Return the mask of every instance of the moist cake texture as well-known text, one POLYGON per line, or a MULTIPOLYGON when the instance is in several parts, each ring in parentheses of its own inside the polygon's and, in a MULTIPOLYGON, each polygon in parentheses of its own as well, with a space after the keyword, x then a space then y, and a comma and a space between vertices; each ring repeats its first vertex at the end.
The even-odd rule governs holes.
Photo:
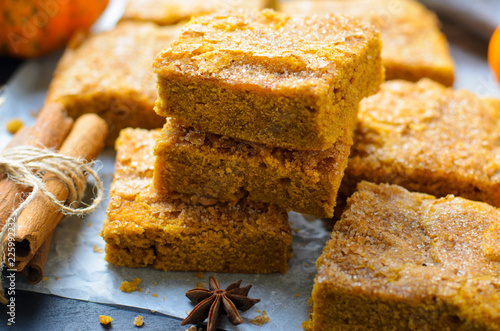
POLYGON ((372 26, 344 17, 329 16, 323 17, 293 17, 270 10, 261 11, 230 11, 194 18, 186 25, 180 37, 156 57, 154 65, 158 80, 159 97, 155 109, 160 116, 173 117, 184 124, 203 131, 272 146, 300 150, 322 150, 331 148, 355 116, 361 99, 376 92, 384 77, 380 57, 381 43, 377 32, 372 26))
POLYGON ((183 193, 201 196, 227 202, 234 203, 245 197, 253 201, 277 204, 288 209, 321 217, 332 217, 337 193, 346 166, 352 142, 350 130, 346 129, 344 134, 331 149, 323 151, 297 151, 280 148, 273 148, 258 144, 202 132, 198 130, 183 126, 169 118, 155 147, 154 187, 161 193, 183 193))
POLYGON ((77 117, 85 113, 92 112, 96 113, 106 120, 109 126, 109 133, 106 145, 112 146, 121 129, 127 127, 160 128, 166 121, 154 113, 153 107, 157 97, 156 80, 151 64, 156 54, 163 48, 169 45, 180 32, 180 27, 160 27, 151 23, 124 22, 119 24, 112 30, 89 36, 82 40, 82 36, 76 36, 66 50, 58 65, 49 89, 47 98, 49 102, 59 102, 64 105, 71 117, 77 117))
POLYGON ((454 65, 446 38, 440 30, 440 23, 435 14, 417 1, 409 0, 320 0, 313 1, 302 0, 280 1, 280 10, 290 15, 305 15, 333 13, 337 15, 349 15, 371 23, 380 30, 381 39, 383 44, 382 55, 383 62, 386 69, 386 79, 402 79, 412 81, 417 81, 422 78, 427 77, 447 86, 452 86, 454 79, 454 65))
POLYGON ((362 181, 358 187, 358 191, 348 200, 348 206, 341 219, 335 226, 330 239, 317 262, 318 273, 316 277, 312 295, 312 321, 305 323, 306 328, 314 330, 500 330, 500 214, 498 210, 487 204, 449 196, 438 199, 426 194, 412 193, 396 185, 377 185, 362 181))
POLYGON ((119 266, 136 267, 152 266, 163 270, 259 273, 286 272, 292 238, 286 210, 273 205, 243 201, 233 205, 217 202, 213 199, 206 199, 188 195, 160 195, 152 187, 153 166, 154 160, 153 150, 155 141, 159 138, 160 132, 137 129, 123 129, 116 144, 117 152, 116 171, 112 185, 106 219, 101 234, 106 242, 106 261, 119 266))
POLYGON ((176 24, 188 20, 193 16, 198 16, 212 13, 225 8, 243 8, 259 10, 266 8, 275 8, 276 4, 276 0, 129 0, 121 20, 144 21, 150 21, 160 25, 167 25, 176 24))
POLYGON ((364 180, 372 182, 397 184, 413 191, 428 193, 439 197, 452 194, 474 200, 486 202, 500 208, 500 100, 480 98, 469 91, 448 89, 428 79, 415 83, 400 81, 391 81, 383 84, 379 93, 362 101, 352 150, 341 191, 353 191, 357 182, 364 180))

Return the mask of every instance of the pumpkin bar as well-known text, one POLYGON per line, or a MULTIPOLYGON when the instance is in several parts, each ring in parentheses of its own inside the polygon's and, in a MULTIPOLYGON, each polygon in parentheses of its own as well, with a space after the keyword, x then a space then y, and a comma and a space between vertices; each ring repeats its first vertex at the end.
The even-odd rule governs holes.
POLYGON ((145 21, 150 21, 160 25, 167 25, 176 24, 188 20, 193 16, 198 16, 212 13, 225 8, 244 8, 260 10, 266 8, 276 8, 276 0, 182 0, 129 0, 122 18, 122 20, 145 21))
POLYGON ((156 57, 154 65, 158 80, 159 97, 155 109, 160 116, 174 117, 185 125, 207 132, 264 144, 271 146, 300 150, 324 150, 332 147, 355 116, 361 99, 376 92, 383 78, 383 70, 380 57, 381 44, 377 31, 372 27, 344 17, 329 16, 321 17, 292 17, 268 9, 261 11, 230 11, 193 18, 185 27, 182 34, 170 47, 165 49, 156 57))
POLYGON ((227 202, 235 203, 243 197, 259 202, 274 203, 288 209, 321 217, 332 217, 337 193, 346 166, 352 141, 348 127, 343 136, 339 138, 333 147, 324 151, 298 151, 279 148, 273 148, 263 145, 203 132, 192 128, 185 127, 169 118, 155 147, 156 158, 153 184, 158 191, 164 193, 183 193, 201 196, 227 202))
POLYGON ((108 136, 107 145, 112 146, 121 129, 127 127, 160 128, 166 121, 156 114, 153 109, 157 96, 156 81, 151 65, 156 54, 173 40, 180 31, 180 27, 159 27, 151 23, 142 23, 128 22, 119 24, 114 30, 92 35, 82 39, 81 35, 74 38, 59 63, 50 86, 47 98, 49 102, 59 102, 64 105, 70 116, 77 117, 85 113, 92 112, 96 113, 105 119, 108 123, 110 132, 108 136))
POLYGON ((287 14, 298 15, 306 15, 332 13, 352 16, 372 24, 380 30, 380 34, 383 45, 382 54, 383 63, 386 69, 386 79, 402 79, 412 81, 417 81, 422 78, 427 77, 447 86, 452 86, 454 81, 454 66, 446 38, 440 30, 440 23, 435 14, 417 1, 411 0, 321 0, 312 1, 306 0, 280 1, 280 9, 287 14))
POLYGON ((401 81, 392 81, 384 83, 379 93, 362 101, 352 150, 343 185, 352 192, 357 182, 364 180, 372 182, 398 184, 410 190, 426 193, 441 197, 452 194, 473 200, 483 201, 500 208, 500 99, 481 99, 469 91, 448 89, 428 79, 416 83, 401 81))
POLYGON ((450 196, 438 199, 426 194, 412 193, 397 185, 377 185, 362 181, 358 187, 358 191, 349 199, 347 209, 335 226, 330 239, 317 262, 317 272, 312 294, 312 320, 304 325, 308 329, 319 331, 324 330, 500 330, 500 211, 487 204, 450 196))
POLYGON ((155 268, 165 270, 258 273, 286 272, 292 237, 286 210, 279 208, 275 205, 242 201, 235 205, 231 205, 195 196, 175 194, 162 195, 153 189, 152 182, 154 158, 153 152, 155 141, 160 137, 160 132, 129 128, 122 131, 116 143, 117 153, 115 176, 111 188, 107 216, 101 234, 106 242, 106 261, 118 266, 143 267, 150 265, 155 268))

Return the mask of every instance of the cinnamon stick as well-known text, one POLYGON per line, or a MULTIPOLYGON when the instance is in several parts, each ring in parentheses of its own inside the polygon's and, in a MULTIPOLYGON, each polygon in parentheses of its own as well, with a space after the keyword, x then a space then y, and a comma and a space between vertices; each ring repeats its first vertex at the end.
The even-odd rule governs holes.
MULTIPOLYGON (((21 145, 32 145, 30 146, 53 148, 58 149, 66 137, 73 124, 73 120, 69 118, 63 106, 59 104, 48 104, 43 107, 40 113, 35 124, 28 135, 23 127, 6 148, 10 148, 21 145)), ((4 224, 12 212, 18 206, 21 197, 26 191, 26 189, 16 184, 5 176, 0 179, 0 229, 4 224)))
MULTIPOLYGON (((35 254, 54 229, 61 219, 63 215, 45 196, 39 195, 32 201, 20 215, 17 221, 17 229, 15 237, 16 259, 19 263, 17 265, 17 271, 22 271, 29 261, 35 254)), ((95 114, 85 114, 76 121, 72 130, 60 149, 59 153, 69 156, 76 157, 81 157, 89 161, 95 158, 102 150, 108 129, 105 121, 95 114)), ((44 176, 47 189, 60 201, 66 201, 69 195, 68 187, 58 180, 54 180, 52 175, 49 173, 44 176)))
POLYGON ((42 280, 44 268, 47 261, 50 249, 51 241, 52 243, 53 231, 44 242, 33 257, 29 262, 25 268, 23 269, 22 273, 26 275, 30 284, 37 284, 42 280))

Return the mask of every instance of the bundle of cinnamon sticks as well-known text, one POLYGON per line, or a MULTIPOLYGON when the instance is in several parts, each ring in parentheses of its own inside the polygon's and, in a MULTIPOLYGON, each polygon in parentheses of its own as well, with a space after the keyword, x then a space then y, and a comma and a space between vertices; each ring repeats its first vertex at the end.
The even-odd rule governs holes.
MULTIPOLYGON (((35 124, 32 128, 22 128, 14 137, 6 148, 13 148, 17 146, 25 145, 58 150, 60 154, 78 158, 82 158, 89 162, 96 158, 102 150, 108 130, 106 122, 95 114, 87 114, 82 116, 74 122, 67 114, 63 106, 59 104, 46 104, 40 113, 35 124)), ((54 229, 63 216, 62 212, 43 195, 38 195, 22 212, 16 221, 15 244, 15 268, 11 268, 28 276, 28 282, 37 284, 43 277, 43 271, 48 255, 54 229)), ((0 178, 0 228, 4 225, 15 208, 20 204, 28 189, 17 184, 3 174, 0 178)), ((52 174, 46 173, 43 178, 47 189, 60 201, 67 201, 70 192, 67 186, 60 181, 55 179, 52 174)))

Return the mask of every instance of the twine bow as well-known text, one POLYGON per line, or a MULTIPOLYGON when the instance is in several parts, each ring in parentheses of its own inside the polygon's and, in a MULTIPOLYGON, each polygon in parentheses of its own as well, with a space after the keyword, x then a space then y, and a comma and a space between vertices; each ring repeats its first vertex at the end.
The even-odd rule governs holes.
MULTIPOLYGON (((8 227, 13 225, 22 212, 39 193, 43 195, 65 215, 75 215, 82 216, 95 210, 103 200, 104 193, 102 182, 93 168, 94 162, 89 163, 84 160, 59 154, 52 150, 28 146, 21 146, 5 150, 0 153, 0 174, 7 174, 8 178, 21 185, 32 189, 25 200, 14 210, 7 220, 0 233, 0 256, 3 266, 4 258, 4 244, 8 227), (47 173, 51 173, 51 178, 56 178, 67 186, 69 194, 66 202, 60 201, 46 188, 43 176, 47 173), (87 174, 94 177, 94 192, 95 196, 91 204, 79 207, 85 191, 87 174)), ((0 302, 3 297, 0 292, 0 302)))

